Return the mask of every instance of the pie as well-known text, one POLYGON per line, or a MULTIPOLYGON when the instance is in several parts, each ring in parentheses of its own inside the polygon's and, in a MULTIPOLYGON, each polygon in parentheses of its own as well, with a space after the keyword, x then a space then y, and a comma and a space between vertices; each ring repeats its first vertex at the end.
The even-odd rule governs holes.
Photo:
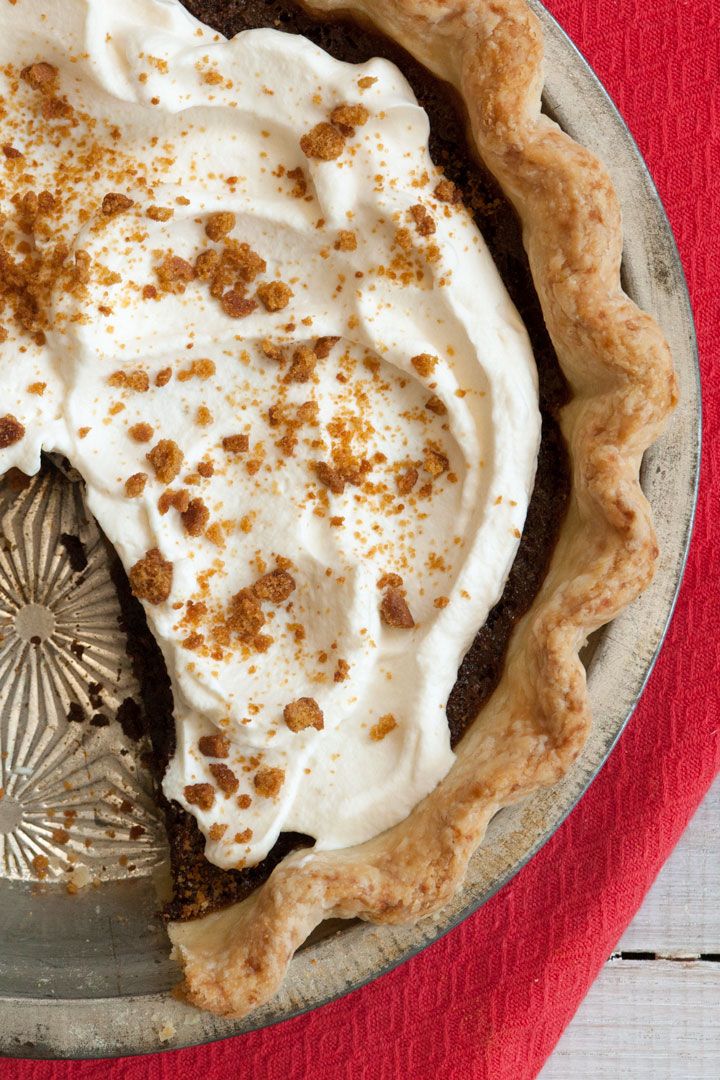
POLYGON ((1 468, 37 472, 41 450, 64 454, 84 478, 87 504, 128 573, 120 588, 132 652, 143 659, 160 800, 167 813, 174 892, 165 913, 188 1001, 224 1016, 241 1016, 273 995, 296 948, 329 916, 404 923, 434 911, 454 893, 493 813, 562 776, 581 751, 591 723, 580 649, 590 633, 611 619, 649 583, 658 554, 650 514, 639 485, 640 459, 673 408, 677 391, 668 349, 657 327, 620 290, 622 231, 617 201, 603 166, 541 113, 542 41, 526 0, 315 0, 312 15, 289 1, 138 0, 126 9, 97 0, 64 0, 39 13, 37 0, 17 0, 3 8, 3 206, 0 291, 1 468))

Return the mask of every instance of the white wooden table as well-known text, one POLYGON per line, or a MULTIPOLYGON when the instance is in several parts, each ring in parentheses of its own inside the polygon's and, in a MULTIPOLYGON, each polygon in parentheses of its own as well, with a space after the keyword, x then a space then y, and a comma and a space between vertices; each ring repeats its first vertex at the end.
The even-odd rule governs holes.
POLYGON ((720 1080, 720 777, 700 808, 635 917, 537 1080, 678 1080, 720 1080))

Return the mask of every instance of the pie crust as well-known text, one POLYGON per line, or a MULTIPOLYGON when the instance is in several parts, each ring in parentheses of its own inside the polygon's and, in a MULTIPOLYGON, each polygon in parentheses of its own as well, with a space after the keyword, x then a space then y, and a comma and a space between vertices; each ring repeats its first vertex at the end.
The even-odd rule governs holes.
POLYGON ((356 918, 379 923, 409 923, 442 907, 458 886, 494 812, 561 778, 582 750, 591 722, 584 669, 578 654, 589 634, 613 618, 649 584, 659 554, 649 508, 638 481, 642 454, 657 436, 676 401, 677 389, 668 347, 656 323, 623 294, 620 282, 622 239, 620 207, 604 166, 541 113, 543 46, 540 26, 524 0, 313 0, 317 14, 348 14, 370 21, 461 94, 468 113, 475 147, 518 213, 534 282, 552 341, 573 395, 559 417, 571 460, 571 499, 544 583, 531 608, 514 630, 501 682, 456 748, 456 763, 442 782, 403 822, 363 845, 337 851, 292 853, 279 864, 267 881, 245 900, 192 921, 171 923, 168 929, 185 977, 177 992, 192 1004, 226 1017, 242 1017, 276 993, 294 951, 324 918, 356 918))

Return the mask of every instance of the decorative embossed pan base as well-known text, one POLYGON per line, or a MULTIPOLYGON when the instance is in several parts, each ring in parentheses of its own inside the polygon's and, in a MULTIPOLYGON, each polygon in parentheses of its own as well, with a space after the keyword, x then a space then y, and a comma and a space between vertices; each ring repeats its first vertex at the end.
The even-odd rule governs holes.
POLYGON ((142 762, 144 748, 138 723, 137 686, 126 655, 126 637, 119 624, 120 608, 103 537, 84 511, 79 478, 73 480, 50 467, 19 490, 12 482, 4 484, 0 504, 2 544, 0 551, 0 786, 0 866, 4 879, 69 884, 71 891, 91 880, 98 883, 146 875, 163 860, 165 849, 161 820, 153 799, 150 776, 142 762))
POLYGON ((681 572, 692 518, 698 457, 699 408, 692 324, 679 262, 660 204, 631 139, 594 77, 551 19, 535 4, 544 24, 548 56, 546 105, 563 127, 593 149, 609 165, 625 211, 625 285, 636 302, 659 317, 672 348, 681 385, 681 406, 666 434, 646 457, 643 482, 654 513, 663 556, 657 577, 649 592, 599 636, 589 668, 589 690, 596 723, 582 759, 560 785, 496 816, 463 886, 448 908, 412 927, 345 925, 340 943, 329 928, 296 956, 279 997, 243 1022, 223 1021, 175 1002, 167 993, 179 975, 168 958, 167 940, 156 916, 158 892, 152 869, 162 861, 162 844, 140 746, 122 731, 136 693, 117 620, 119 612, 101 538, 84 514, 78 484, 37 479, 24 492, 3 495, 5 544, 0 559, 2 642, 0 646, 4 798, 0 805, 0 1010, 3 1053, 30 1056, 98 1056, 137 1052, 201 1042, 278 1021, 320 1004, 385 971, 442 934, 482 903, 547 839, 597 772, 636 701, 663 635, 681 572), (60 881, 72 880, 71 864, 80 847, 93 878, 105 883, 70 896, 60 881), (78 545, 59 541, 62 534, 80 535, 88 565, 82 568, 78 545), (66 842, 63 831, 67 812, 77 824, 66 842), (38 879, 36 857, 49 860, 45 879, 38 879), (73 700, 81 707, 84 719, 67 720, 73 700), (24 723, 30 710, 42 723, 24 723), (63 755, 63 768, 50 768, 63 755))

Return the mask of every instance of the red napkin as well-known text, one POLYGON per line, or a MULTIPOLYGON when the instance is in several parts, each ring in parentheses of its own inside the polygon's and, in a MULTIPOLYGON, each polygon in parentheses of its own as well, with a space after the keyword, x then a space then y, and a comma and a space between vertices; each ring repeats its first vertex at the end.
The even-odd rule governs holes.
POLYGON ((267 1080, 406 1080, 533 1080, 632 917, 720 767, 720 725, 717 688, 720 682, 720 579, 712 528, 720 526, 720 293, 716 272, 720 262, 720 115, 716 85, 720 61, 720 9, 714 0, 656 0, 652 5, 620 0, 552 0, 547 4, 588 58, 623 113, 647 160, 674 227, 692 292, 700 342, 705 394, 705 461, 697 525, 687 571, 672 628, 643 699, 611 758, 580 804, 541 852, 507 887, 451 934, 402 967, 340 1001, 285 1024, 203 1048, 116 1062, 57 1063, 0 1062, 2 1080, 102 1080, 109 1075, 128 1080, 260 1079, 267 1080))

